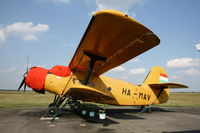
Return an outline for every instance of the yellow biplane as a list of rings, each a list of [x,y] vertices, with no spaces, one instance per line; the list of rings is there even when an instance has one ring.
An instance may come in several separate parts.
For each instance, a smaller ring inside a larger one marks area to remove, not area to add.
[[[103,10],[94,14],[92,18],[68,67],[58,65],[49,70],[38,67],[33,67],[25,73],[24,78],[18,89],[19,91],[24,84],[24,90],[26,89],[26,85],[28,86],[38,93],[44,93],[47,91],[55,94],[54,102],[49,105],[49,112],[54,114],[66,99],[66,103],[79,104],[78,101],[89,102],[94,102],[115,105],[138,106],[147,107],[153,104],[160,104],[166,102],[169,97],[169,88],[185,88],[188,86],[176,83],[170,83],[164,69],[159,66],[153,67],[141,85],[135,85],[119,80],[104,76],[102,74],[128,61],[133,58],[158,45],[160,42],[159,38],[150,30],[143,25],[127,15],[117,11],[111,10]]]

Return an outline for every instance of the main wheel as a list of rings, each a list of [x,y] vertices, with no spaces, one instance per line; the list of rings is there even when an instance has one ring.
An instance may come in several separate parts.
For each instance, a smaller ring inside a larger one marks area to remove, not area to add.
[[[51,116],[55,115],[58,109],[56,109],[58,108],[54,106],[50,106],[48,110],[48,115]]]

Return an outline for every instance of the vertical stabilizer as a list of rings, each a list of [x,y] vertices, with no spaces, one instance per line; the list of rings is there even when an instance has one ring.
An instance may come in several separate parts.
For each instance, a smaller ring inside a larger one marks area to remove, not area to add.
[[[168,77],[165,70],[160,66],[157,66],[153,67],[149,73],[144,81],[144,84],[148,84],[161,83],[168,83],[169,82]]]
[[[167,102],[169,97],[169,91],[168,86],[166,87],[158,86],[161,84],[167,84],[169,82],[168,77],[166,74],[166,71],[160,66],[156,66],[152,68],[144,81],[143,85],[145,86],[149,86],[150,88],[148,89],[151,89],[155,95],[156,96],[154,102],[151,104],[158,104]],[[153,84],[154,84],[154,86],[150,86]]]
[[[144,87],[146,88],[151,87],[148,89],[151,89],[154,93],[156,97],[154,102],[151,104],[155,104],[164,103],[168,100],[169,96],[169,88],[188,88],[186,87],[188,86],[177,83],[170,83],[167,75],[165,70],[161,67],[160,66],[156,66],[154,67],[153,67],[149,73],[144,81],[143,86]]]

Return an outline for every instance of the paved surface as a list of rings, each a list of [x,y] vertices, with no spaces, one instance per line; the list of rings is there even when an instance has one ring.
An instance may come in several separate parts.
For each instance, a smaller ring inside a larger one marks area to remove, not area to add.
[[[53,122],[49,122],[49,120],[40,120],[46,112],[46,108],[32,108],[0,108],[0,133],[85,133],[83,132],[90,133],[146,133],[185,133],[189,132],[200,133],[200,108],[153,108],[151,113],[136,114],[140,111],[136,108],[130,107],[114,107],[107,109],[107,118],[104,120],[99,120],[97,115],[95,118],[81,117],[78,112],[74,112],[68,109],[58,119]]]

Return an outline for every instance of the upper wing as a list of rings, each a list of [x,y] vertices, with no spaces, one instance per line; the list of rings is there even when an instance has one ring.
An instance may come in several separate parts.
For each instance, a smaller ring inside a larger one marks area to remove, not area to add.
[[[93,74],[99,75],[125,62],[150,49],[155,46],[159,44],[160,40],[155,34],[143,25],[135,20],[124,14],[120,12],[112,10],[102,10],[93,15],[93,16],[86,31],[69,65],[72,70],[85,71],[88,66],[90,59],[84,54],[85,52],[89,53],[105,58],[105,61],[97,61],[94,66]]]
[[[169,88],[189,88],[187,86],[182,84],[176,83],[156,83],[154,84],[149,84],[150,87],[157,88],[164,88],[162,89]]]

